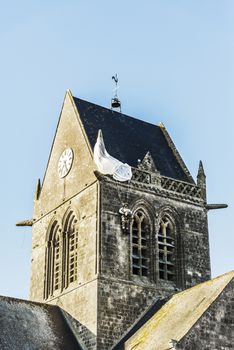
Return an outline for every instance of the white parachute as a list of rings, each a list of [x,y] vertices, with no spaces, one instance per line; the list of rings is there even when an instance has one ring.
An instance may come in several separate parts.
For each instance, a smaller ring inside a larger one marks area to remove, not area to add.
[[[110,155],[109,154],[106,150],[103,138],[102,131],[100,130],[99,129],[96,143],[94,147],[94,161],[97,166],[98,170],[103,174],[105,174],[112,175],[114,179],[122,182],[131,180],[132,176],[132,172],[131,168],[127,163],[123,163]]]

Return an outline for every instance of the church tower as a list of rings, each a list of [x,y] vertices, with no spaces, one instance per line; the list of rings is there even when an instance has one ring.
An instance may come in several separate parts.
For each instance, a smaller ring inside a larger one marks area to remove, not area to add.
[[[206,199],[205,174],[200,163],[197,185],[190,174],[163,124],[156,126],[97,105],[76,98],[68,91],[65,98],[43,181],[37,185],[34,202],[31,282],[30,293],[31,300],[58,305],[78,321],[83,331],[83,339],[87,349],[95,349],[108,350],[154,301],[194,285],[210,278],[210,267]],[[118,160],[131,166],[133,175],[131,181],[121,182],[108,175],[99,172],[93,160],[93,151],[99,130],[101,129],[107,151]]]

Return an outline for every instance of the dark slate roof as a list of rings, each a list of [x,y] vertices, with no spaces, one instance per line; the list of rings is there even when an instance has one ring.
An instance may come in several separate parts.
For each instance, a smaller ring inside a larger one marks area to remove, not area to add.
[[[111,350],[124,350],[125,348],[125,342],[133,335],[161,308],[168,300],[168,298],[166,299],[159,299],[152,304],[148,309],[147,311],[143,313],[143,314],[125,334],[114,346]]]
[[[0,297],[0,349],[3,350],[66,350],[83,350],[70,328],[63,314],[57,306],[43,304],[5,297]]]
[[[191,182],[191,180],[187,175],[179,163],[168,143],[160,127],[149,123],[123,114],[95,104],[73,97],[82,122],[92,147],[94,147],[97,138],[98,130],[101,129],[103,134],[105,145],[108,152],[113,156],[123,162],[125,162],[132,166],[136,167],[138,158],[142,160],[149,150],[155,163],[157,170],[164,176],[170,177],[182,181]]]

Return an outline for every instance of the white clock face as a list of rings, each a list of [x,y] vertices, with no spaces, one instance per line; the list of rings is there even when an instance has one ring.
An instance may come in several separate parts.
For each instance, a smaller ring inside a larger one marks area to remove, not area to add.
[[[59,159],[58,164],[58,173],[60,178],[62,178],[66,176],[69,172],[71,168],[73,160],[73,150],[70,148],[68,148],[64,150]]]

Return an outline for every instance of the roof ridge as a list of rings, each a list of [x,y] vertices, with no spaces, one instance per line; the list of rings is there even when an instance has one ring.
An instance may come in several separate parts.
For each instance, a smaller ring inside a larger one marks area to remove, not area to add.
[[[43,302],[41,302],[30,300],[14,297],[1,295],[0,295],[0,300],[15,302],[21,302],[21,303],[23,302],[29,304],[31,304],[39,306],[47,306],[52,307],[50,306],[54,307],[55,305],[48,304]]]
[[[72,94],[73,99],[79,100],[86,103],[91,104],[98,107],[105,109],[113,113],[113,114],[120,115],[124,117],[130,118],[147,124],[154,126],[158,128],[160,128],[160,126],[144,120],[139,117],[134,117],[128,114],[127,114],[113,110],[112,109],[98,104],[93,102],[88,101],[84,99],[77,97],[73,95]]]
[[[181,156],[175,144],[171,138],[165,126],[161,121],[159,124],[160,129],[161,129],[168,144],[176,158],[182,169],[188,178],[189,179],[195,184],[195,182],[191,174]]]
[[[197,284],[189,288],[184,290],[177,293],[176,292],[176,296],[177,294],[189,292],[189,291],[198,287],[200,287],[206,284],[210,284],[218,280],[223,278],[228,275],[232,275],[232,278],[230,278],[230,282],[233,277],[234,279],[234,270],[230,270],[232,271],[227,272],[210,279],[203,282]],[[175,295],[174,293],[173,297]]]

